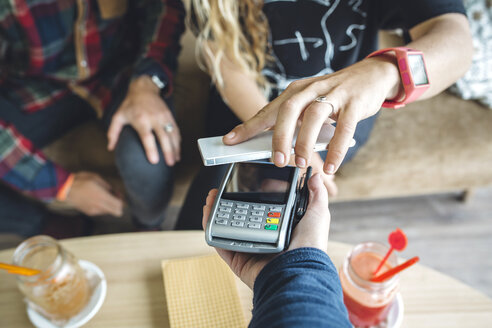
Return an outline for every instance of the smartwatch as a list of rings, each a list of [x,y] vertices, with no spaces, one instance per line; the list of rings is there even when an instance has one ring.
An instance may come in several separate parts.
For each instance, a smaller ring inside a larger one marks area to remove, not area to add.
[[[428,89],[430,84],[427,73],[423,53],[420,51],[404,47],[397,47],[393,48],[387,48],[376,51],[367,56],[368,58],[380,55],[388,52],[392,52],[396,55],[397,63],[405,95],[403,99],[389,100],[385,100],[381,107],[390,108],[400,108],[416,100]]]

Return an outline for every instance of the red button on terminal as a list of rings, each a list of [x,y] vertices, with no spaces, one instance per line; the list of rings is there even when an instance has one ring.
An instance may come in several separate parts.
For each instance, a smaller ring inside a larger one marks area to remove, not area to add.
[[[268,215],[268,217],[278,218],[281,217],[281,213],[279,212],[269,212]]]

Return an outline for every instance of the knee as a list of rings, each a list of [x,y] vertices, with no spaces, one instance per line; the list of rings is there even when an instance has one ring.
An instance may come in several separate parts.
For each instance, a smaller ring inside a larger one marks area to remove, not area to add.
[[[161,149],[159,149],[160,158],[158,164],[151,164],[148,160],[138,134],[132,127],[126,125],[121,132],[115,151],[115,161],[119,172],[128,190],[129,189],[136,189],[141,190],[143,188],[153,189],[148,191],[156,192],[160,194],[164,193],[172,188],[173,178],[173,171],[172,167],[167,166],[164,160]]]
[[[115,160],[118,167],[122,166],[125,167],[130,166],[136,161],[140,161],[145,158],[145,152],[137,133],[133,128],[129,126],[125,126],[122,130],[119,136],[117,144],[115,148]]]
[[[159,162],[156,164],[151,164],[148,160],[145,151],[138,134],[131,126],[125,126],[122,130],[115,149],[115,162],[120,171],[123,175],[127,172],[133,174],[137,174],[141,176],[149,175],[153,175],[160,171],[166,171],[170,169],[165,163],[162,152],[159,145],[157,144],[159,155]]]

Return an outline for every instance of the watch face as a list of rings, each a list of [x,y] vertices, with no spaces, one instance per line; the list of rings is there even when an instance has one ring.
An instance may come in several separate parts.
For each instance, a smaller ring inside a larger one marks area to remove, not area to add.
[[[419,54],[409,54],[408,57],[408,61],[411,72],[412,73],[413,81],[416,86],[428,84],[428,80],[426,72],[424,63],[423,56]]]

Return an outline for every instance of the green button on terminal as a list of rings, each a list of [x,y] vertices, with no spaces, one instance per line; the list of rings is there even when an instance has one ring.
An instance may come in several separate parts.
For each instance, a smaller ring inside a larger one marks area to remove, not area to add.
[[[271,224],[266,224],[264,228],[266,230],[277,230],[278,226],[279,225]]]

